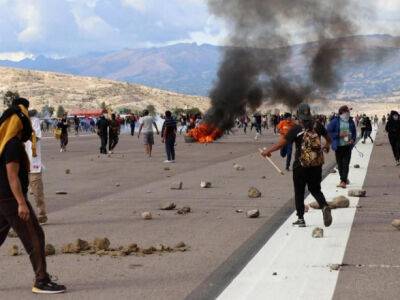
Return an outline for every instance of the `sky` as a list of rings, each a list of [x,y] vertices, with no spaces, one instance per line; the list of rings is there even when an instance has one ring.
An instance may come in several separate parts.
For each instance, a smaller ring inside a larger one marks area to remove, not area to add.
[[[229,30],[229,25],[209,14],[207,7],[206,0],[0,0],[0,59],[7,59],[18,60],[28,57],[32,58],[38,55],[44,55],[54,57],[65,57],[94,52],[104,52],[129,48],[136,48],[169,45],[181,42],[194,42],[200,44],[205,43],[219,45],[226,43]],[[376,14],[372,20],[367,16],[359,21],[362,29],[360,33],[370,34],[381,33],[397,35],[397,31],[400,26],[400,0],[358,0],[365,5],[371,5]]]

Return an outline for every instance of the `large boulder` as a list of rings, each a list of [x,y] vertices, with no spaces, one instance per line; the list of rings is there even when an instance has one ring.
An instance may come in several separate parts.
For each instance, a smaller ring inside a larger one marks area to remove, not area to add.
[[[100,250],[107,251],[109,249],[110,245],[110,240],[109,242],[108,238],[95,238],[95,239],[92,243],[93,248],[97,251],[102,251]]]
[[[331,201],[328,202],[329,206],[333,209],[340,208],[348,208],[350,204],[350,200],[347,197],[343,196],[340,196],[336,197]]]

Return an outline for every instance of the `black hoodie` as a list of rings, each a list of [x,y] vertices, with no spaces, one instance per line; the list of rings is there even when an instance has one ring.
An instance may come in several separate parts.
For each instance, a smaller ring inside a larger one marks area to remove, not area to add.
[[[386,125],[385,129],[391,137],[396,137],[400,139],[400,117],[398,112],[396,111],[391,111],[388,121]],[[398,120],[394,120],[393,116],[396,115],[399,117]]]

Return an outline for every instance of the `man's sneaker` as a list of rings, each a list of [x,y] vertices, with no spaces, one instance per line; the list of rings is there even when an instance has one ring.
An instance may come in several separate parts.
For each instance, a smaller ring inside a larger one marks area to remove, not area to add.
[[[302,227],[306,227],[306,223],[305,223],[304,219],[299,219],[291,224],[294,226]]]
[[[47,223],[48,219],[47,216],[39,216],[38,219],[39,224],[43,224]]]
[[[60,285],[54,282],[50,281],[49,281],[45,283],[35,283],[35,284],[32,289],[32,292],[38,294],[58,294],[63,293],[66,291],[66,287],[62,285]]]
[[[322,211],[323,215],[323,218],[325,227],[329,227],[332,223],[332,221],[331,208],[329,206],[325,206]]]
[[[164,163],[171,163],[171,161],[169,160],[165,160]]]

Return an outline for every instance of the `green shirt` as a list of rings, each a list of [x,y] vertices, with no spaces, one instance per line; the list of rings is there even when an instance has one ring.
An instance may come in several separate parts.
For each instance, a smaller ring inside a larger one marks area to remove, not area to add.
[[[350,138],[349,121],[345,121],[341,119],[340,122],[340,135],[341,137],[343,133],[347,134],[347,136],[343,137],[340,138],[340,141],[339,146],[345,146],[349,145]]]

